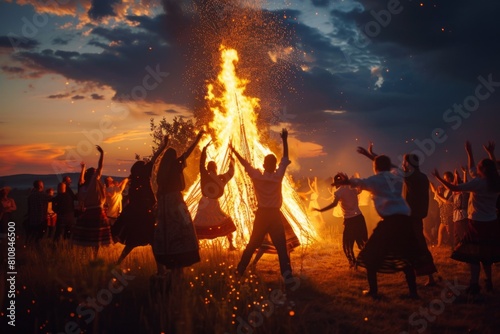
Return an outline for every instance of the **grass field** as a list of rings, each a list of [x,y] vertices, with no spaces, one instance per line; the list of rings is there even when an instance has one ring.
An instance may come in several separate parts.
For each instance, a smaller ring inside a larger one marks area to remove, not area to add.
[[[119,244],[100,249],[98,260],[90,260],[87,250],[64,243],[56,246],[48,239],[43,240],[39,248],[22,248],[22,240],[18,240],[16,259],[16,330],[7,324],[6,303],[10,300],[4,292],[2,296],[2,321],[3,333],[232,333],[494,333],[500,333],[500,296],[498,292],[481,294],[473,298],[464,292],[469,277],[467,265],[449,259],[450,250],[446,248],[432,248],[440,282],[437,287],[423,287],[426,278],[418,278],[420,301],[401,299],[407,290],[403,274],[379,275],[380,300],[372,300],[361,295],[367,286],[364,269],[355,270],[349,269],[341,248],[340,235],[331,235],[326,239],[296,250],[292,254],[292,263],[296,277],[292,282],[281,282],[277,255],[265,254],[255,269],[250,268],[239,282],[232,275],[241,251],[229,252],[217,244],[201,249],[202,262],[184,270],[184,280],[154,277],[156,270],[150,246],[141,247],[134,250],[119,268],[113,264],[118,257],[123,246]],[[500,266],[493,267],[495,283],[500,284]]]

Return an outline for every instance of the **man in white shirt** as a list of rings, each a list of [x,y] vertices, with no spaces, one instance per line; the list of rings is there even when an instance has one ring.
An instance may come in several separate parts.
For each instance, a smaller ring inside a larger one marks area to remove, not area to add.
[[[334,185],[350,185],[372,193],[376,211],[382,219],[378,224],[364,247],[358,255],[357,265],[366,268],[369,286],[369,290],[362,293],[374,298],[378,298],[377,272],[386,273],[392,273],[400,271],[404,271],[409,290],[409,298],[414,299],[418,298],[415,273],[413,266],[416,259],[417,242],[410,217],[410,208],[402,196],[403,178],[396,169],[391,171],[392,164],[388,156],[380,155],[373,160],[374,175],[365,179],[349,178],[344,174],[339,174],[339,179]]]
[[[287,141],[288,131],[284,128],[281,133],[281,137],[283,142],[283,156],[277,169],[276,170],[277,158],[272,154],[267,155],[264,160],[264,172],[252,167],[250,163],[243,158],[231,145],[230,148],[243,166],[253,182],[255,193],[257,198],[258,206],[255,216],[252,233],[237,268],[238,275],[242,275],[249,263],[256,249],[259,248],[266,234],[269,233],[273,243],[277,250],[279,259],[281,273],[285,281],[292,276],[292,272],[289,255],[287,251],[284,227],[282,222],[283,216],[280,210],[282,203],[282,182],[285,172],[287,166],[291,163],[288,156],[288,146]]]

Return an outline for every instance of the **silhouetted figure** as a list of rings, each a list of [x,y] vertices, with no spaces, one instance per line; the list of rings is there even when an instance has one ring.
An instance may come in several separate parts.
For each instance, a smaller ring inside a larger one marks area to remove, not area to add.
[[[27,235],[26,244],[33,244],[38,245],[39,241],[44,235],[46,228],[48,203],[52,201],[52,197],[44,191],[44,183],[40,179],[33,182],[33,188],[28,198],[28,216],[26,228]]]
[[[391,171],[391,161],[387,156],[379,155],[373,161],[374,175],[365,179],[348,178],[346,174],[340,174],[340,180],[334,185],[349,185],[370,191],[372,194],[376,210],[382,219],[374,230],[364,247],[357,256],[357,266],[366,267],[369,289],[363,293],[374,298],[378,298],[377,272],[386,273],[393,273],[399,271],[404,271],[409,290],[409,297],[413,299],[418,298],[415,272],[413,266],[416,258],[417,242],[410,216],[410,209],[402,196],[403,176],[396,170]]]
[[[54,209],[57,214],[56,227],[54,236],[54,240],[58,241],[62,238],[66,240],[71,238],[71,231],[75,224],[75,206],[74,204],[77,199],[77,197],[72,190],[70,186],[71,180],[67,175],[60,184],[58,184],[57,194],[53,202]]]
[[[219,203],[219,199],[223,194],[225,186],[234,175],[234,163],[231,159],[227,173],[221,174],[217,174],[217,166],[214,161],[210,161],[205,167],[209,143],[202,150],[200,161],[200,184],[202,195],[201,199],[199,203],[196,215],[193,221],[198,239],[212,239],[223,236],[227,237],[229,245],[229,250],[235,250],[236,248],[233,243],[233,237],[232,233],[236,231],[236,227],[231,217],[222,211]]]
[[[182,268],[189,266],[200,261],[198,241],[194,229],[191,216],[183,197],[182,192],[185,188],[185,184],[183,170],[186,166],[186,161],[198,143],[205,131],[200,131],[195,139],[188,149],[182,155],[178,156],[174,148],[168,148],[162,152],[159,161],[158,169],[156,172],[156,182],[158,187],[156,195],[158,211],[156,225],[154,231],[153,251],[158,267],[158,275],[162,275],[166,273],[166,269],[171,269],[174,277],[179,278],[182,273]]]
[[[321,209],[314,209],[321,212],[334,208],[339,204],[340,204],[344,219],[344,228],[342,241],[344,253],[349,263],[349,268],[354,268],[356,263],[356,257],[354,253],[354,243],[356,243],[359,250],[363,248],[368,239],[368,234],[365,219],[358,205],[358,196],[360,190],[345,185],[339,186],[333,194],[334,198],[331,204]],[[336,175],[333,181],[339,181],[341,177]]]
[[[264,173],[250,165],[231,145],[230,148],[244,168],[251,179],[253,183],[258,205],[253,225],[253,229],[248,243],[237,266],[237,274],[242,276],[256,249],[261,246],[266,234],[269,233],[272,241],[277,250],[279,259],[281,274],[285,281],[292,276],[292,270],[289,255],[287,250],[285,233],[280,209],[282,205],[282,181],[285,174],[286,168],[290,163],[288,156],[288,142],[287,144],[288,131],[283,128],[281,135],[283,146],[283,156],[277,169],[276,170],[277,161],[276,157],[272,154],[267,155],[264,160]]]
[[[125,245],[119,258],[116,263],[120,264],[133,249],[138,246],[144,246],[152,243],[153,239],[155,220],[155,210],[156,200],[151,185],[151,176],[153,167],[158,157],[168,142],[168,137],[165,137],[163,143],[156,151],[150,161],[138,161],[133,164],[129,178],[129,202],[114,224],[111,228],[114,240]]]
[[[83,206],[83,214],[77,220],[73,233],[73,240],[74,244],[88,247],[92,247],[94,259],[98,254],[99,247],[108,245],[112,243],[110,228],[104,208],[106,197],[105,188],[101,181],[102,170],[103,166],[104,153],[101,146],[95,145],[100,155],[97,169],[93,168],[86,169],[84,172],[83,183],[79,186],[78,195]],[[85,169],[84,163],[81,170]]]
[[[0,188],[0,234],[4,234],[7,233],[8,223],[12,221],[12,213],[18,209],[14,200],[14,199],[10,198],[9,195],[11,188],[7,186]]]

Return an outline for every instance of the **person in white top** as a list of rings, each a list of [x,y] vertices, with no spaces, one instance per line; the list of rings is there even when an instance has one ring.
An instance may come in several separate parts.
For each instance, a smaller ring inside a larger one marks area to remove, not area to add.
[[[480,161],[477,167],[477,173],[474,173],[475,167],[470,143],[466,141],[466,150],[469,160],[469,170],[472,170],[473,177],[470,181],[462,184],[453,184],[443,179],[437,170],[434,170],[433,175],[448,189],[455,192],[469,192],[470,194],[468,205],[468,228],[464,237],[455,248],[451,256],[452,259],[470,264],[471,277],[470,278],[470,284],[466,291],[471,294],[478,294],[480,291],[479,281],[480,271],[480,264],[482,264],[486,279],[485,287],[488,292],[493,292],[492,273],[492,264],[500,261],[500,225],[498,220],[496,207],[497,199],[500,193],[500,177],[497,170],[495,161],[490,159],[484,159]]]
[[[123,192],[128,183],[129,179],[125,178],[120,182],[115,182],[111,176],[109,176],[105,179],[106,191],[106,214],[108,218],[109,224],[112,226],[122,211],[122,206]]]
[[[354,254],[354,243],[356,243],[359,250],[363,248],[368,239],[368,234],[365,219],[358,205],[358,194],[360,193],[360,189],[352,188],[346,185],[338,187],[336,191],[333,194],[334,198],[331,204],[321,209],[314,208],[314,210],[321,212],[334,208],[339,204],[343,214],[344,220],[344,227],[342,243],[343,243],[343,250],[349,262],[349,267],[351,268],[355,267],[356,258]],[[337,174],[333,181],[339,181],[341,177]]]
[[[374,230],[364,247],[359,254],[356,262],[358,266],[366,268],[369,290],[365,290],[362,294],[378,299],[377,272],[386,273],[393,273],[399,271],[404,271],[409,290],[409,298],[418,299],[415,271],[413,265],[416,259],[417,241],[410,217],[410,208],[402,196],[403,178],[396,168],[391,171],[392,164],[389,157],[383,155],[375,156],[373,161],[374,175],[364,179],[353,178],[349,179],[346,174],[340,173],[335,185],[349,185],[372,193],[376,211],[382,219]]]
[[[285,174],[286,167],[291,163],[288,156],[288,145],[287,143],[288,131],[283,128],[281,135],[283,146],[283,156],[276,170],[277,158],[272,154],[267,155],[264,160],[264,173],[250,165],[231,145],[230,149],[241,163],[252,180],[258,204],[258,208],[255,214],[255,219],[253,225],[253,229],[248,243],[237,266],[237,274],[242,275],[249,263],[256,249],[260,247],[266,234],[269,233],[272,241],[277,250],[279,259],[281,273],[286,283],[292,276],[292,270],[286,244],[286,240],[283,222],[284,217],[280,210],[282,203],[282,181]]]

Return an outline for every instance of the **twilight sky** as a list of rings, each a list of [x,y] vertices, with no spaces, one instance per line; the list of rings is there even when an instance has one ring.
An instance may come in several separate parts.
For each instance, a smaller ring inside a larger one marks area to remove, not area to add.
[[[444,171],[465,164],[464,140],[471,139],[477,160],[484,156],[481,145],[489,140],[500,141],[498,108],[500,104],[500,53],[498,17],[500,2],[488,0],[397,1],[351,0],[269,0],[256,7],[253,1],[207,0],[182,1],[68,0],[7,0],[0,3],[0,175],[27,173],[47,174],[77,171],[81,160],[91,166],[98,162],[94,144],[102,145],[106,153],[104,174],[127,176],[136,153],[145,156],[151,154],[150,118],[207,117],[204,101],[206,83],[214,81],[218,71],[218,48],[222,44],[236,48],[241,56],[237,68],[239,76],[248,79],[248,94],[261,99],[260,125],[272,125],[272,129],[289,128],[294,171],[302,175],[327,177],[339,171],[371,173],[371,165],[355,152],[355,147],[373,141],[377,152],[387,154],[395,160],[407,151],[421,155],[425,173],[437,167]],[[240,2],[246,9],[237,8]]]

